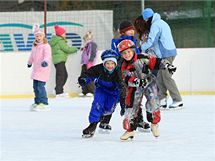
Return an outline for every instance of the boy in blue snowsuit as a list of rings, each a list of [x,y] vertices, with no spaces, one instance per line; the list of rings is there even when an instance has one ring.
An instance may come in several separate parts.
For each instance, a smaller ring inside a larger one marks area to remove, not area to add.
[[[125,92],[123,92],[123,87],[121,75],[120,76],[118,70],[120,70],[117,66],[117,59],[118,57],[116,52],[112,50],[105,50],[102,54],[101,56],[103,63],[97,65],[92,67],[82,74],[78,79],[79,84],[82,86],[88,84],[90,81],[94,81],[96,86],[93,103],[92,102],[91,110],[89,115],[89,119],[90,125],[86,128],[83,131],[83,137],[86,138],[92,137],[94,135],[98,122],[103,121],[101,120],[104,116],[108,115],[111,115],[114,111],[118,102],[120,102],[121,108],[124,109],[125,103]],[[120,100],[120,98],[124,98]]]

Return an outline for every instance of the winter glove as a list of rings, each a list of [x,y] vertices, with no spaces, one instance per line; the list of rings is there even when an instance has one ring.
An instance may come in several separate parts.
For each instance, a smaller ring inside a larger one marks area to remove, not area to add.
[[[78,78],[78,84],[79,82],[80,86],[85,86],[86,84],[86,79],[81,77]]]
[[[146,79],[143,79],[135,78],[133,82],[134,83],[136,87],[143,87],[144,88],[148,86],[150,82]]]
[[[32,64],[27,64],[27,67],[30,68],[31,68]]]
[[[171,64],[167,63],[165,66],[165,68],[170,72],[168,73],[173,74],[176,70],[177,68]]]
[[[44,60],[41,64],[42,67],[47,67],[48,65],[49,64],[45,61]]]

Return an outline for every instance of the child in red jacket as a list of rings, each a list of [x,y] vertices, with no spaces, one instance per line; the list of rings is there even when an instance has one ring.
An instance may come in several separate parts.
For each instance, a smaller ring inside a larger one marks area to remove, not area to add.
[[[124,60],[121,67],[122,72],[122,76],[124,80],[127,85],[126,100],[125,117],[123,121],[123,128],[127,131],[119,138],[122,140],[126,140],[134,137],[134,132],[137,127],[138,119],[137,115],[140,108],[143,96],[144,94],[147,100],[145,105],[146,109],[147,119],[151,124],[151,130],[154,136],[158,137],[160,134],[158,127],[158,123],[160,122],[160,111],[159,106],[158,89],[156,84],[155,77],[151,72],[151,70],[156,69],[168,69],[170,73],[175,72],[176,68],[168,62],[163,61],[162,59],[142,54],[137,55],[134,49],[135,45],[131,40],[125,39],[118,44],[118,49],[121,54],[121,56]]]

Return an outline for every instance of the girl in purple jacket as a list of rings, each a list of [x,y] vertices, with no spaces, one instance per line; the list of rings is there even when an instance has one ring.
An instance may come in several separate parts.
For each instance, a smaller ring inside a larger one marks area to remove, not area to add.
[[[34,100],[34,104],[31,105],[31,110],[34,111],[47,111],[51,109],[48,106],[48,100],[45,85],[49,78],[50,71],[51,53],[51,49],[45,37],[45,33],[39,28],[34,29],[35,40],[32,48],[31,54],[28,61],[28,68],[29,68],[33,65],[32,73],[31,77],[33,80],[33,87],[35,96]]]

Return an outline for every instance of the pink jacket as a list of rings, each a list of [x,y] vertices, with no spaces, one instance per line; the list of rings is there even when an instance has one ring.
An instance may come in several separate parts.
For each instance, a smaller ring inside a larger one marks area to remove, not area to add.
[[[51,66],[51,48],[49,44],[47,43],[45,44],[39,44],[35,46],[33,46],[30,57],[29,58],[28,63],[29,65],[33,65],[33,68],[31,78],[35,80],[44,81],[42,82],[47,82],[49,78]],[[49,64],[48,65],[47,67],[42,67],[41,64],[44,60],[45,61]]]

